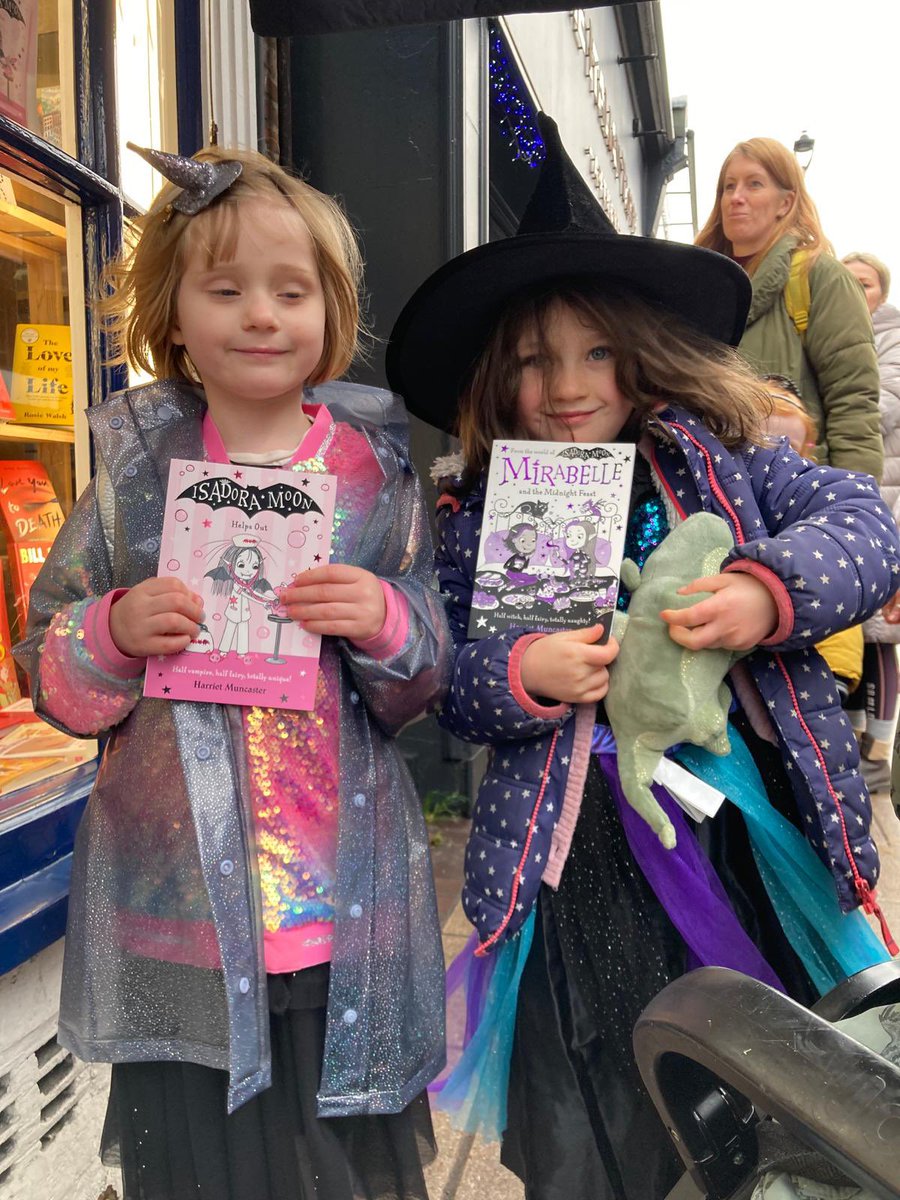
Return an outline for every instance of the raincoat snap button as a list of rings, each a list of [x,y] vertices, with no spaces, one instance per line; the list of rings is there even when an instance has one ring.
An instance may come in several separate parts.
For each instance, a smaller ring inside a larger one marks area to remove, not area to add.
[[[347,1024],[354,1024],[358,1018],[358,1012],[351,1008],[344,1011],[342,1019]]]

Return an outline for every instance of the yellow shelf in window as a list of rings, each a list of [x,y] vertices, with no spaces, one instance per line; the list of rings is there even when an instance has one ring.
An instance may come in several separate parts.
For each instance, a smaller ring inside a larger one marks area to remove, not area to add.
[[[0,422],[0,441],[35,442],[49,442],[74,444],[75,434],[73,429],[55,427],[51,426],[31,426],[9,422]]]

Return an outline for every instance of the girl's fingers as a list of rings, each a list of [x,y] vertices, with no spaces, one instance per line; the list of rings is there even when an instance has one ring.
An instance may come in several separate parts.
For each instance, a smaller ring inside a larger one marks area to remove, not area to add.
[[[281,593],[280,600],[287,607],[294,606],[298,607],[303,606],[307,608],[317,605],[331,604],[357,605],[375,597],[374,593],[343,585],[317,585],[309,588],[288,588]]]
[[[187,636],[188,640],[196,636],[199,630],[198,623],[187,616],[176,613],[167,613],[150,618],[148,622],[148,633],[152,636]]]
[[[694,628],[685,628],[672,624],[669,629],[669,634],[673,641],[687,649],[694,650],[709,648],[716,648],[722,645],[714,626],[708,624]]]
[[[678,589],[678,594],[685,595],[695,594],[699,592],[714,593],[729,585],[729,582],[726,576],[720,574],[712,577],[701,577]]]
[[[665,609],[660,612],[660,616],[670,627],[677,626],[685,628],[693,628],[708,623],[715,612],[711,603],[702,601],[683,609]]]
[[[370,632],[365,630],[358,621],[335,622],[325,621],[303,622],[303,628],[306,633],[324,636],[341,637],[349,639],[364,639],[370,636]]]
[[[362,569],[348,564],[330,564],[325,566],[310,569],[294,577],[293,586],[300,587],[306,587],[326,583],[351,583],[359,580],[360,576],[366,574]]]
[[[285,609],[292,619],[301,621],[305,626],[311,621],[326,622],[358,620],[362,616],[366,616],[366,610],[358,604],[334,603],[312,605],[286,605]]]
[[[599,646],[595,645],[583,646],[581,660],[587,666],[593,668],[605,667],[613,661],[617,655],[619,648],[618,643],[611,639],[608,643]]]
[[[202,601],[196,600],[193,593],[164,592],[145,598],[146,610],[147,615],[151,617],[163,615],[167,613],[176,613],[199,617],[202,613],[203,608]]]
[[[151,653],[160,653],[169,654],[178,653],[185,649],[190,643],[192,637],[185,635],[181,636],[169,635],[160,635],[155,639],[155,643],[160,648],[151,650]]]

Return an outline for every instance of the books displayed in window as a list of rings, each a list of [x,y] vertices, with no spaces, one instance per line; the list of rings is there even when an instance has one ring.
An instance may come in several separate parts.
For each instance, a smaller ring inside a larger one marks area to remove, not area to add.
[[[33,715],[31,702],[26,699],[4,710],[8,715],[21,714],[25,719],[18,723],[7,726],[0,735],[0,797],[41,780],[46,780],[69,771],[96,758],[98,749],[96,740],[74,738],[42,722],[30,720]]]
[[[494,441],[488,478],[468,632],[474,639],[513,628],[548,632],[603,624],[608,637],[617,598],[635,455],[634,445],[511,441]]]
[[[0,420],[5,421],[10,421],[14,420],[16,415],[11,402],[5,379],[3,377],[2,373],[0,373]]]
[[[35,323],[16,325],[10,396],[17,422],[40,426],[73,427],[73,376],[70,326]]]
[[[41,463],[31,460],[0,460],[0,511],[7,534],[8,557],[15,601],[15,630],[18,641],[24,634],[30,589],[64,520],[63,513],[46,469]]]
[[[203,598],[204,617],[198,636],[182,654],[148,660],[144,692],[146,696],[293,709],[313,708],[321,637],[306,632],[286,615],[278,594],[298,573],[329,562],[336,484],[335,476],[308,471],[274,469],[173,459],[170,469],[159,569],[160,577],[177,577]]]
[[[12,790],[0,792],[0,832],[7,832],[11,823],[20,818],[27,821],[37,808],[55,809],[71,801],[85,798],[89,793],[97,771],[97,759],[91,759],[77,765],[61,770],[49,777],[40,777],[31,782],[24,782],[19,778]]]
[[[21,699],[21,695],[14,660],[12,656],[12,643],[7,615],[2,564],[0,560],[0,711]]]

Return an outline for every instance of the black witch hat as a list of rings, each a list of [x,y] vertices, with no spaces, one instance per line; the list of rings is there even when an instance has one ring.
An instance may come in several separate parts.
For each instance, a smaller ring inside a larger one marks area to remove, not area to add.
[[[386,372],[391,388],[403,396],[410,411],[435,427],[453,431],[458,395],[505,305],[524,290],[560,279],[579,279],[635,292],[649,302],[673,312],[690,326],[715,339],[736,346],[742,335],[752,291],[747,274],[732,260],[706,249],[658,239],[618,235],[593,193],[564,150],[555,123],[543,112],[537,118],[547,152],[535,188],[515,236],[482,245],[446,263],[419,287],[396,320],[386,355]]]

